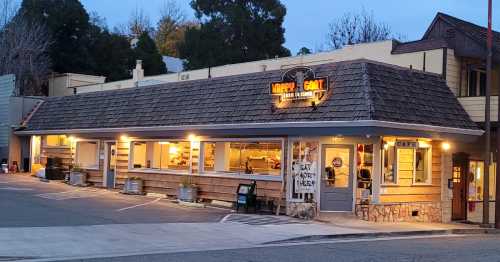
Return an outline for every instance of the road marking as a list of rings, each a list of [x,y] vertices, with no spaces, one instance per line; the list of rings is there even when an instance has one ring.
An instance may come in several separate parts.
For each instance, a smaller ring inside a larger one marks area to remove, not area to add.
[[[157,198],[157,199],[144,203],[131,206],[122,208],[120,209],[114,210],[118,212],[119,212],[130,209],[138,207],[144,206],[155,203],[161,200],[163,198]]]
[[[18,191],[29,191],[33,190],[32,188],[28,188],[14,187],[0,187],[0,190]]]

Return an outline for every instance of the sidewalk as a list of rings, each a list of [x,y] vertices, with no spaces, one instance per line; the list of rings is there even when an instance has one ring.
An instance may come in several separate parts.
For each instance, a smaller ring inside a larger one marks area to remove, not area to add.
[[[278,243],[292,240],[319,240],[322,236],[326,238],[343,235],[352,236],[364,236],[375,233],[400,232],[459,229],[472,227],[465,225],[419,224],[407,223],[384,225],[356,225],[346,221],[341,225],[314,222],[302,223],[293,221],[262,225],[253,225],[243,222],[232,222],[236,219],[227,219],[220,223],[175,223],[153,224],[120,224],[85,226],[57,227],[5,228],[0,228],[0,256],[42,258],[50,260],[89,257],[101,257],[143,254],[245,248],[249,248],[269,243]],[[263,216],[242,215],[247,220],[263,218]],[[272,220],[272,216],[267,217]],[[241,221],[241,217],[236,218]]]

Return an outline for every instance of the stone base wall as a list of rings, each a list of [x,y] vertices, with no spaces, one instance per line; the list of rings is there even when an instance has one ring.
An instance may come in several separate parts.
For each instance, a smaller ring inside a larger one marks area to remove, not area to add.
[[[289,216],[297,218],[309,220],[315,218],[317,214],[316,209],[317,211],[317,207],[316,203],[306,203],[288,202],[286,208],[286,214]]]
[[[435,223],[442,222],[442,208],[440,202],[420,202],[418,203],[397,203],[375,204],[371,204],[366,208],[358,208],[355,215],[364,220],[375,222],[431,222]]]

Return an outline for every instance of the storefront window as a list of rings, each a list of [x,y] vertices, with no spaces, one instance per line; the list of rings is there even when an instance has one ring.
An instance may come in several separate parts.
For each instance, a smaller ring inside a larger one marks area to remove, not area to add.
[[[395,168],[396,159],[395,154],[395,147],[394,143],[387,142],[389,143],[384,143],[383,148],[383,155],[382,159],[383,163],[383,184],[396,184],[397,182]]]
[[[249,174],[272,175],[278,176],[281,175],[281,155],[282,149],[281,142],[203,142],[204,156],[204,171],[229,172]]]
[[[132,168],[137,169],[175,170],[181,170],[188,171],[189,167],[190,153],[190,142],[178,142],[156,141],[136,141],[132,143]]]
[[[69,146],[70,144],[70,142],[67,136],[65,135],[47,135],[46,138],[46,145],[49,146]]]
[[[89,169],[99,169],[99,143],[96,141],[78,141],[76,144],[76,163],[79,167]]]
[[[429,164],[430,164],[429,157],[430,157],[428,148],[417,148],[415,151],[415,170],[414,183],[430,183]]]
[[[469,161],[468,186],[468,201],[483,201],[484,175],[484,161]],[[490,173],[489,180],[490,180],[489,184],[490,200],[495,200],[496,184],[496,163],[493,163],[490,167]]]
[[[32,145],[31,150],[32,160],[32,164],[40,164],[41,162],[41,137],[39,136],[32,136]]]
[[[358,188],[369,189],[371,192],[371,183],[372,179],[371,177],[373,173],[373,144],[357,144],[357,174]]]
[[[318,165],[319,143],[315,141],[295,141],[292,146],[292,174],[290,186],[291,198],[296,199],[307,201],[312,201],[319,175],[318,172]]]

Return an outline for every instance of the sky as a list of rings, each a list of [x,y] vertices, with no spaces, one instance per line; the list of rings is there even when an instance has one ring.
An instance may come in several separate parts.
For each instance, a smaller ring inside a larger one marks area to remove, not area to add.
[[[420,0],[416,1],[402,0],[281,0],[288,10],[284,21],[285,35],[285,45],[294,54],[303,46],[307,47],[314,51],[326,48],[326,35],[328,31],[329,24],[348,12],[359,12],[363,9],[374,14],[376,20],[387,24],[392,30],[395,35],[403,34],[407,41],[418,40],[423,34],[433,19],[437,12],[443,12],[483,26],[487,25],[487,0]],[[159,10],[165,0],[81,0],[88,12],[94,11],[106,19],[107,23],[110,28],[120,24],[126,23],[131,13],[137,8],[142,8],[154,24],[159,19]],[[496,31],[500,31],[500,0],[493,0],[493,27]],[[190,0],[176,0],[178,4],[185,12],[188,17],[194,19],[194,14],[189,4]]]

